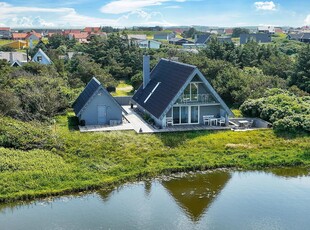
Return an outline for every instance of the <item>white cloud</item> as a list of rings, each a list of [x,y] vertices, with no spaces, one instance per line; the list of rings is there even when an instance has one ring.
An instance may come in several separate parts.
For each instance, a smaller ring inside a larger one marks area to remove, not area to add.
[[[173,25],[166,21],[161,13],[157,12],[146,12],[142,10],[135,10],[116,19],[112,19],[97,17],[93,17],[79,14],[74,8],[47,8],[14,6],[4,2],[0,2],[0,20],[2,25],[13,27],[33,27],[72,27],[95,26],[107,25],[117,27],[147,25],[153,25],[168,26]]]
[[[307,16],[304,21],[304,25],[310,25],[310,14],[308,15]]]
[[[180,9],[181,7],[182,6],[174,5],[170,5],[172,6],[167,6],[164,8],[171,9]]]
[[[269,2],[267,1],[263,2],[255,2],[254,5],[255,6],[257,10],[261,10],[272,11],[276,10],[276,6],[274,2],[272,1]]]
[[[161,5],[165,2],[184,2],[187,0],[117,0],[109,3],[100,8],[101,12],[111,14],[120,14],[129,12],[151,6],[157,6]]]

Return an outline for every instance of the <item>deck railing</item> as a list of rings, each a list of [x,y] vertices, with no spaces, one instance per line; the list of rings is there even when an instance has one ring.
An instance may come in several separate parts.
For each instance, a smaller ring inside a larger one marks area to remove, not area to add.
[[[195,95],[183,94],[177,101],[176,103],[179,104],[211,104],[216,103],[216,102],[210,94],[197,94]]]

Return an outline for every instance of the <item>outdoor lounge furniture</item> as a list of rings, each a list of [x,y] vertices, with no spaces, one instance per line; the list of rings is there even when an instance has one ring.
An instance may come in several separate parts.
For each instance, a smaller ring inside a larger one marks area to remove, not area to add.
[[[242,128],[247,128],[249,124],[249,121],[245,120],[240,120],[239,123],[239,127]]]
[[[166,117],[166,124],[167,126],[172,125],[173,125],[173,118],[171,117]]]
[[[203,121],[205,125],[207,122],[207,125],[212,125],[211,119],[214,119],[214,115],[204,115],[203,117]]]
[[[218,118],[217,123],[220,125],[218,126],[222,126],[223,123],[225,126],[226,120],[225,122],[225,117],[221,116],[222,117]]]
[[[252,128],[254,121],[255,120],[251,120],[248,124],[248,128]]]

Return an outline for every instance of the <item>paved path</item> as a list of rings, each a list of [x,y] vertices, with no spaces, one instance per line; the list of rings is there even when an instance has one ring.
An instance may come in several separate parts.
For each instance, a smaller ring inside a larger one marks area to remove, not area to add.
[[[156,131],[152,128],[153,127],[148,124],[135,112],[129,107],[131,106],[122,106],[127,113],[125,116],[125,117],[131,124],[134,130],[138,133],[153,133]]]

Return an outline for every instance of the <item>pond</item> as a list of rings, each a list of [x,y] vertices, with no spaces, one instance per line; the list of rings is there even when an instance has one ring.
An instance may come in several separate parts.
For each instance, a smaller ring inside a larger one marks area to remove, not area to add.
[[[278,169],[266,171],[233,171],[221,170],[183,174],[177,174],[167,177],[163,177],[152,180],[123,185],[108,191],[99,191],[87,194],[75,195],[34,201],[30,203],[8,204],[0,206],[0,229],[15,230],[23,229],[58,230],[64,229],[68,230],[118,229],[233,229],[309,229],[310,223],[310,169],[295,169]]]

